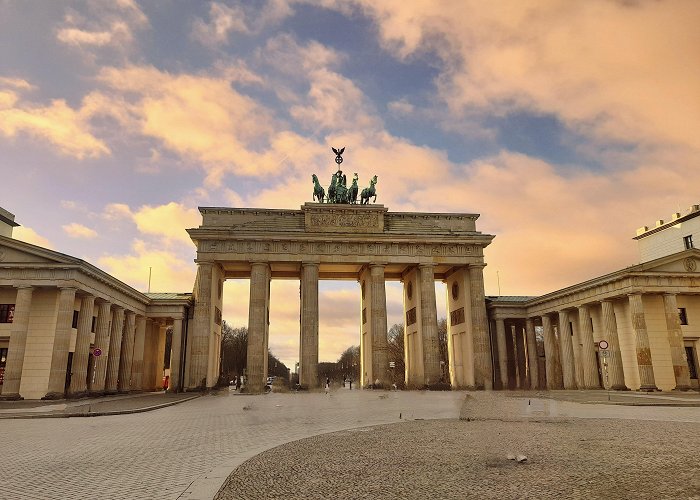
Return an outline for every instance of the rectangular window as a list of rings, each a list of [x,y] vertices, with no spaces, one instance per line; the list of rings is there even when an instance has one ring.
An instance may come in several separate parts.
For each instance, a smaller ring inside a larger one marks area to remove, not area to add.
[[[78,321],[79,311],[75,310],[73,314],[72,324],[72,328],[77,328],[78,324]]]
[[[367,322],[366,313],[366,308],[363,308],[362,311],[362,324],[365,324]]]
[[[693,351],[693,347],[689,346],[686,346],[685,349],[690,376],[691,379],[697,379],[698,377],[697,367],[695,361],[694,353]]]
[[[14,315],[15,308],[15,304],[0,304],[0,323],[12,323]]]
[[[685,249],[689,249],[694,248],[693,243],[692,235],[686,235],[688,236],[684,236],[683,238]]]
[[[681,325],[688,325],[687,315],[686,308],[678,308],[679,319]]]
[[[95,333],[96,326],[96,322],[97,318],[93,316],[92,321],[91,328],[91,332],[94,333]]]

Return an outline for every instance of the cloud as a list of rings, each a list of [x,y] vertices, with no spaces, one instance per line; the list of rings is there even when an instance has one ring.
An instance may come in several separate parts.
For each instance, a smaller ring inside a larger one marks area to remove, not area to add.
[[[25,226],[14,227],[13,234],[13,238],[19,240],[35,245],[46,248],[50,249],[54,248],[53,244],[46,238],[40,235],[33,229]]]
[[[172,250],[164,249],[160,246],[154,247],[139,239],[133,241],[132,254],[120,255],[104,255],[98,259],[98,265],[107,272],[138,290],[145,292],[148,288],[149,267],[151,271],[151,292],[188,292],[192,291],[196,270],[191,261],[182,258]]]
[[[74,238],[87,239],[95,239],[98,235],[96,231],[78,223],[70,223],[72,224],[63,225],[62,228],[65,233],[70,237]]]
[[[232,33],[240,33],[246,35],[256,34],[265,28],[276,25],[291,14],[292,10],[288,2],[284,0],[270,0],[258,9],[245,4],[239,5],[229,5],[219,2],[212,2],[209,11],[209,23],[199,17],[193,22],[191,38],[207,46],[213,47],[228,44]]]
[[[68,9],[63,21],[63,26],[56,28],[56,37],[58,41],[69,46],[86,49],[110,47],[122,50],[129,48],[134,40],[133,29],[143,29],[149,25],[147,17],[136,3],[132,0],[118,0],[120,1],[103,3],[89,2],[86,7],[79,12]]]
[[[666,2],[569,2],[564,0],[551,2],[523,1],[504,8],[500,2],[456,1],[443,3],[358,0],[355,4],[376,22],[381,42],[390,53],[403,60],[437,53],[441,72],[436,82],[439,96],[449,105],[453,118],[486,111],[503,115],[519,111],[554,115],[571,129],[600,143],[623,142],[665,143],[700,148],[700,137],[696,132],[700,125],[700,74],[686,58],[700,47],[700,35],[695,22],[700,16],[700,3],[686,0]]]
[[[0,134],[12,138],[22,133],[47,141],[55,147],[60,153],[80,159],[89,158],[95,158],[110,154],[110,150],[106,144],[91,133],[91,127],[89,121],[90,116],[81,109],[73,109],[62,99],[52,100],[49,105],[38,105],[21,102],[16,94],[0,90]]]

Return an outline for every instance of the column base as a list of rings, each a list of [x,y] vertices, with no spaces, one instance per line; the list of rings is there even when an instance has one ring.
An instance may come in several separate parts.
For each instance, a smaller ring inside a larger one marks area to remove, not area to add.
[[[101,397],[105,395],[106,393],[103,391],[89,391],[87,394],[88,397],[92,398]]]
[[[120,393],[116,390],[105,390],[104,393],[105,396],[110,396],[119,394]]]
[[[12,393],[14,394],[6,394],[0,395],[0,401],[15,401],[24,400],[24,399],[21,395],[17,393]]]
[[[58,400],[65,399],[65,395],[64,393],[54,392],[50,392],[52,393],[47,393],[43,398],[42,396],[41,400]]]
[[[66,399],[83,399],[89,397],[89,395],[87,391],[80,391],[82,392],[71,393],[67,394]]]
[[[675,390],[682,391],[690,391],[692,388],[688,385],[677,385],[675,388]]]
[[[624,391],[630,391],[631,389],[624,385],[612,385],[609,390]]]
[[[659,390],[656,386],[652,385],[648,385],[644,386],[641,386],[639,389],[640,392],[655,392]]]

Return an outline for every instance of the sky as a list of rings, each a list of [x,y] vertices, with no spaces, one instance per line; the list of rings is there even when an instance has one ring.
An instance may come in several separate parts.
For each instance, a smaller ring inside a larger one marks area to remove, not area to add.
[[[84,259],[143,292],[152,268],[151,291],[191,292],[196,271],[195,249],[184,229],[200,225],[198,206],[296,208],[312,199],[312,172],[325,184],[335,170],[331,147],[346,147],[344,170],[358,173],[361,185],[377,174],[377,201],[393,211],[478,213],[477,230],[497,236],[485,252],[486,295],[538,295],[638,263],[635,230],[700,202],[694,187],[700,185],[700,6],[698,1],[443,0],[288,0],[205,2],[115,0],[95,1],[0,1],[0,205],[17,216],[14,237]],[[322,282],[320,296],[320,361],[335,361],[346,347],[359,344],[359,288],[356,282]],[[290,367],[298,357],[298,281],[273,281],[269,346]],[[248,282],[234,279],[225,284],[224,319],[233,326],[247,325]],[[389,326],[402,320],[401,284],[387,283]],[[437,283],[438,309],[444,311],[445,285]]]

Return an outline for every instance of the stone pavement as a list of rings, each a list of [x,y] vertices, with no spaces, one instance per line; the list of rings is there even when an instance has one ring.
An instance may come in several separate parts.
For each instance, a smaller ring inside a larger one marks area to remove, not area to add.
[[[19,401],[0,401],[0,419],[17,418],[78,417],[88,417],[134,413],[149,411],[180,403],[200,396],[195,393],[170,394],[160,391],[151,393],[129,394],[70,400],[40,401],[35,400]]]
[[[657,408],[584,404],[531,397],[511,397],[499,393],[346,391],[338,389],[328,396],[322,393],[299,393],[246,396],[224,391],[151,412],[93,418],[0,420],[0,440],[4,459],[0,463],[0,475],[3,479],[0,497],[18,499],[122,498],[139,499],[213,498],[234,469],[263,451],[298,440],[336,431],[365,428],[375,425],[398,423],[423,419],[452,419],[456,425],[459,416],[476,420],[481,426],[486,418],[512,418],[517,426],[524,418],[566,420],[574,417],[650,419],[668,421],[700,423],[700,408]],[[300,475],[306,472],[298,460],[293,463]],[[482,438],[490,434],[484,429],[476,434]]]

